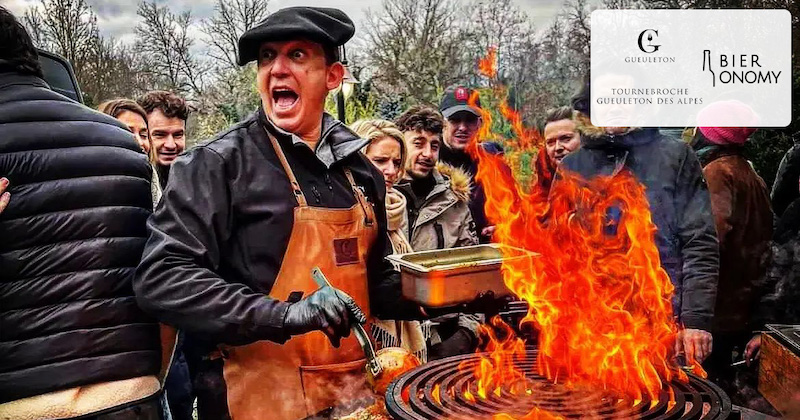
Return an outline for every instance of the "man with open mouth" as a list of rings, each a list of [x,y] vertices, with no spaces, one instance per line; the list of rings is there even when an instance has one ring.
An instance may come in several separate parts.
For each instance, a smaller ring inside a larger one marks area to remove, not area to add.
[[[225,413],[235,418],[295,419],[305,417],[341,401],[369,394],[363,380],[364,353],[350,332],[350,307],[354,302],[369,316],[403,320],[421,316],[419,306],[400,299],[399,276],[383,258],[390,253],[384,200],[385,187],[382,175],[360,151],[367,143],[324,111],[325,96],[342,83],[344,68],[338,59],[338,48],[354,35],[354,25],[348,16],[335,8],[291,7],[275,12],[239,38],[239,65],[257,60],[257,86],[263,106],[248,118],[218,135],[215,139],[176,158],[161,204],[149,224],[150,236],[134,284],[140,306],[164,322],[205,338],[214,350],[208,357],[224,376],[225,390],[220,393]],[[311,277],[312,268],[319,267],[333,286],[318,287]],[[208,416],[221,419],[226,415],[217,413]]]

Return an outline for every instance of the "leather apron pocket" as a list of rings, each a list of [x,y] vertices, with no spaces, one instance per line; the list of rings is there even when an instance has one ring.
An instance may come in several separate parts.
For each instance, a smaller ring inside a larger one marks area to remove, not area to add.
[[[316,413],[326,408],[338,405],[348,401],[371,396],[366,380],[365,369],[366,360],[362,359],[349,362],[312,366],[300,366],[299,369],[308,413]]]

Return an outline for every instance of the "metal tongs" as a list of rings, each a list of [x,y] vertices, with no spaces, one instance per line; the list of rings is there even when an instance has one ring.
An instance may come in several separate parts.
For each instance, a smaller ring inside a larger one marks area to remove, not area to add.
[[[361,309],[349,295],[333,286],[317,266],[312,271],[312,277],[319,287],[327,286],[332,288],[338,293],[347,298],[343,300],[347,307],[353,321],[351,327],[365,355],[367,363],[367,373],[373,377],[378,377],[382,371],[381,366],[377,359],[375,350],[370,339],[370,335],[365,330],[363,325],[367,322],[367,318]]]

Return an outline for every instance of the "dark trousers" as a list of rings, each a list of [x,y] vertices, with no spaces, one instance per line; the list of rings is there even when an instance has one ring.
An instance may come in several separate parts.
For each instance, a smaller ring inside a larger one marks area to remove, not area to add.
[[[223,359],[219,357],[210,357],[215,347],[188,334],[184,342],[183,353],[189,369],[192,391],[197,400],[197,408],[198,420],[230,420],[227,403],[227,392],[223,374]]]
[[[731,367],[730,365],[736,361],[742,360],[745,347],[752,334],[748,332],[717,332],[713,334],[713,349],[711,354],[703,365],[708,374],[708,379],[715,383],[727,392],[733,388],[737,373],[743,368],[739,367]]]
[[[722,389],[730,398],[733,404],[773,415],[777,414],[769,404],[760,394],[757,390],[758,380],[758,362],[753,363],[749,366],[741,365],[734,367],[729,366],[734,362],[742,360],[744,356],[744,350],[753,333],[749,331],[744,332],[722,333],[713,333],[713,349],[712,353],[703,365],[708,374],[708,378]]]
[[[190,374],[189,366],[183,352],[184,342],[184,333],[179,330],[175,354],[170,369],[166,378],[164,387],[169,407],[173,420],[192,420],[193,404],[195,397],[192,387],[192,382]]]
[[[161,394],[160,392],[152,396],[116,407],[111,408],[98,412],[76,418],[73,420],[164,420],[164,417],[160,400]]]

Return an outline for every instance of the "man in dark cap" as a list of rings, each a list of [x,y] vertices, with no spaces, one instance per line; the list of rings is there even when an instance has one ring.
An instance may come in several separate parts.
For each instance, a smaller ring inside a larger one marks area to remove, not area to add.
[[[467,151],[468,144],[477,140],[477,136],[482,124],[480,108],[480,99],[475,91],[463,86],[451,86],[446,89],[440,101],[440,111],[445,118],[445,126],[443,132],[443,146],[440,151],[440,160],[449,165],[463,170],[469,174],[473,185],[469,205],[471,214],[475,224],[475,229],[482,243],[488,243],[491,239],[494,228],[487,219],[484,208],[486,199],[482,185],[474,179],[478,169],[478,162]],[[503,154],[503,149],[499,144],[492,142],[483,142],[479,145],[492,154]],[[474,104],[469,103],[472,95],[476,96]]]
[[[345,399],[369,395],[364,384],[363,353],[354,337],[348,335],[352,316],[347,307],[354,302],[369,315],[402,319],[420,316],[419,306],[400,300],[399,276],[383,258],[390,252],[384,203],[385,185],[381,174],[359,151],[367,143],[323,110],[327,93],[341,84],[344,72],[336,51],[355,34],[353,22],[339,9],[297,7],[278,10],[239,38],[239,64],[257,60],[257,87],[263,103],[261,109],[207,143],[176,159],[160,205],[148,224],[150,235],[133,286],[142,308],[167,323],[207,339],[220,349],[218,362],[224,373],[228,413],[234,418],[292,419],[305,417]],[[310,273],[318,266],[333,286],[318,287]]]
[[[719,247],[709,193],[699,160],[689,145],[676,139],[666,137],[656,128],[616,127],[595,127],[590,122],[590,84],[587,76],[582,88],[572,99],[573,108],[577,111],[576,120],[581,136],[582,147],[563,158],[558,170],[572,171],[587,179],[597,176],[615,175],[624,169],[630,171],[645,187],[653,221],[657,227],[655,241],[659,251],[662,266],[669,276],[675,288],[673,299],[674,315],[682,327],[676,346],[677,353],[685,353],[687,360],[703,361],[712,351],[711,329],[716,299],[719,268]],[[595,78],[595,84],[625,83],[619,80],[630,76],[611,74]],[[609,209],[610,218],[620,217],[620,209]]]

